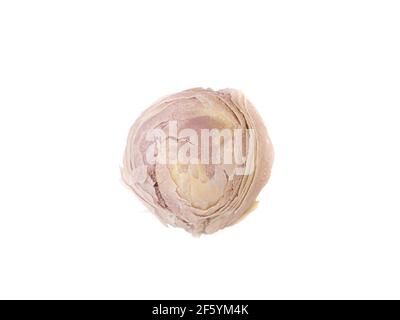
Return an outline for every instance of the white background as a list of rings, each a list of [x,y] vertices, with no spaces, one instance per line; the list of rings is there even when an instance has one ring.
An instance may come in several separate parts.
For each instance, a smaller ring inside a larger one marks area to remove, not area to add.
[[[396,1],[148,1],[1,1],[0,9],[0,298],[170,298],[274,298],[400,298],[400,154],[399,150],[400,66],[400,3]],[[181,230],[163,227],[121,183],[119,172],[128,131],[138,114],[161,96],[195,86],[241,89],[258,108],[268,127],[276,152],[272,178],[259,197],[260,207],[239,224],[210,236],[195,238]]]

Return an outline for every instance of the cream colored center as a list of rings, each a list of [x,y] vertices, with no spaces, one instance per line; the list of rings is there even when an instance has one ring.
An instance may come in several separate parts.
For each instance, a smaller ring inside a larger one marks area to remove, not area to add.
[[[198,164],[183,165],[177,164],[169,167],[171,176],[176,185],[179,196],[190,202],[191,206],[203,210],[205,210],[216,204],[224,194],[227,183],[226,177],[224,173],[216,170],[215,174],[211,179],[207,177],[204,165]]]

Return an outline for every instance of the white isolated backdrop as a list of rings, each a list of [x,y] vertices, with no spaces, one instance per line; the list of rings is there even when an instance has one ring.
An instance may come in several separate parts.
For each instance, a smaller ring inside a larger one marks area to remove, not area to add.
[[[252,298],[257,299],[400,298],[400,206],[399,202],[400,178],[399,126],[400,90],[400,3],[396,1],[161,1],[1,1],[0,9],[0,298],[73,299],[145,299]],[[119,172],[128,129],[140,112],[161,96],[198,85],[218,89],[228,87],[240,88],[257,107],[267,124],[276,152],[272,178],[259,197],[260,207],[240,223],[210,236],[195,238],[181,230],[163,227],[121,183]]]

